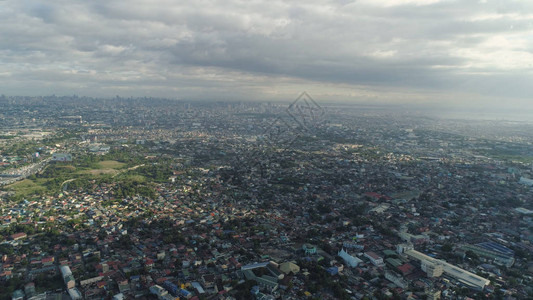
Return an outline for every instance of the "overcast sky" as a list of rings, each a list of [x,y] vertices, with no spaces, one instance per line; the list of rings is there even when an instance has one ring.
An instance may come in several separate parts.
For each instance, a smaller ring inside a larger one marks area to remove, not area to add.
[[[524,105],[533,100],[533,1],[368,0],[316,0],[294,1],[264,0],[177,1],[163,0],[52,0],[48,1],[0,0],[0,94],[21,95],[156,96],[183,99],[294,99],[303,89],[321,100],[382,101],[486,102]]]

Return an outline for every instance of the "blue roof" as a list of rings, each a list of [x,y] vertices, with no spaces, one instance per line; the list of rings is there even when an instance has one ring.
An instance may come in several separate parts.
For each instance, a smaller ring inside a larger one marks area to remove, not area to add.
[[[513,256],[514,255],[514,251],[502,245],[495,242],[485,242],[477,244],[477,246],[493,251],[501,253],[509,256]]]
[[[257,263],[246,265],[241,267],[241,270],[247,270],[261,267],[265,267],[270,263],[268,262],[265,262],[261,263]]]
[[[163,284],[164,286],[169,288],[172,289],[177,289],[177,285],[176,285],[171,282],[167,280],[167,282],[166,280]]]

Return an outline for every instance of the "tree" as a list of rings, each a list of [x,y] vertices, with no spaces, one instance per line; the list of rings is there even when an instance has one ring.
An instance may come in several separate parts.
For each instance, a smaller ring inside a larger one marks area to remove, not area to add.
[[[129,234],[125,234],[120,237],[118,242],[120,246],[121,247],[125,249],[129,249],[133,246],[133,242],[132,242],[130,237]]]
[[[479,259],[478,255],[472,251],[470,250],[469,250],[465,252],[466,256],[474,260],[475,260]]]
[[[14,251],[13,246],[12,246],[8,244],[0,244],[0,254],[3,255],[9,255],[7,256],[13,255]]]
[[[451,252],[453,248],[453,246],[451,244],[447,243],[443,245],[441,249],[443,250],[441,251],[447,252]]]

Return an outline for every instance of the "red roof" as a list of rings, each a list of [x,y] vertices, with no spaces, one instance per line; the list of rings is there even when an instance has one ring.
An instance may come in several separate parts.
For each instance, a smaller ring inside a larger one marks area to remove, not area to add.
[[[166,277],[159,277],[161,278],[157,278],[156,281],[155,279],[156,283],[160,284],[168,280],[167,279]]]
[[[374,259],[378,259],[381,257],[375,253],[371,251],[367,252],[365,254],[373,258]]]
[[[364,195],[377,199],[378,199],[382,198],[387,200],[391,200],[391,198],[387,196],[383,195],[373,192],[366,192]]]
[[[42,259],[42,263],[46,263],[55,261],[54,260],[54,257],[47,257]]]
[[[27,237],[27,234],[22,232],[20,233],[16,233],[12,235],[11,234],[11,238],[15,240],[16,239]]]
[[[403,275],[409,274],[416,268],[408,263],[405,264],[398,267],[398,270],[402,272]]]

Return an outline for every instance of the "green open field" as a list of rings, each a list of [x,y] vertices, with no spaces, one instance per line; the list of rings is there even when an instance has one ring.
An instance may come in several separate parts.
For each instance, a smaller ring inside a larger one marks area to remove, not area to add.
[[[121,179],[127,180],[135,182],[142,183],[146,182],[146,177],[145,177],[141,175],[134,175],[126,174],[128,175],[124,175],[123,179],[121,176]]]
[[[20,181],[12,184],[6,187],[6,188],[10,190],[15,191],[16,194],[21,196],[24,197],[46,191],[46,187],[42,185],[43,181],[43,180],[38,179],[34,181],[34,180],[25,179],[25,180]]]
[[[85,180],[102,178],[102,176],[117,175],[123,170],[119,170],[125,167],[125,164],[114,160],[106,160],[94,164],[92,168],[82,168],[71,165],[51,164],[47,166],[40,175],[32,176],[27,179],[12,184],[3,188],[7,190],[15,191],[15,196],[20,199],[34,195],[61,189],[67,183],[72,184],[72,180]],[[139,175],[134,175],[137,182],[144,182],[145,178]]]
[[[95,176],[108,174],[111,175],[115,175],[119,173],[119,169],[120,169],[124,168],[125,164],[117,161],[111,160],[106,160],[108,161],[104,161],[98,162],[94,168],[86,170],[82,170],[78,171],[78,174],[86,174],[95,175]]]
[[[112,160],[108,160],[106,161],[102,161],[96,164],[101,168],[99,169],[120,169],[124,167],[125,165],[126,164],[116,161]]]
[[[16,201],[30,198],[37,195],[50,194],[58,193],[64,191],[74,190],[87,187],[90,182],[119,182],[123,183],[118,191],[118,195],[127,196],[139,193],[143,195],[153,196],[153,192],[149,189],[148,185],[150,185],[149,178],[153,179],[156,178],[161,181],[166,181],[170,173],[161,171],[160,168],[152,166],[148,167],[142,164],[127,168],[127,164],[114,160],[106,160],[97,162],[65,164],[48,164],[40,173],[33,175],[22,181],[3,187],[3,190],[15,191],[13,198]]]

